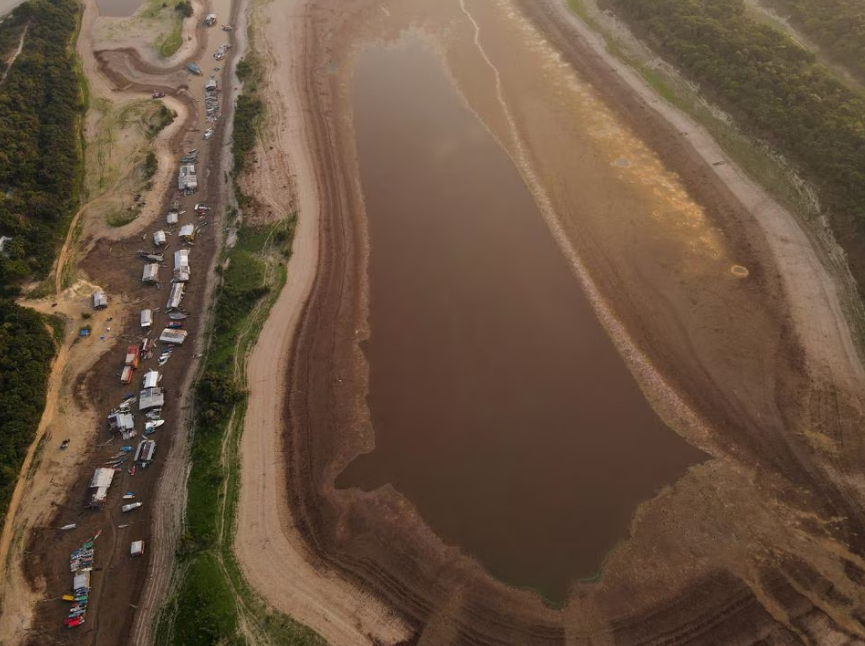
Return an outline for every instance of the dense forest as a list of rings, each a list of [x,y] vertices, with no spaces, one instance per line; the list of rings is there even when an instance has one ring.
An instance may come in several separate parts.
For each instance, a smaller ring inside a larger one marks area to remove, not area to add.
[[[822,206],[830,212],[854,215],[860,224],[865,224],[865,98],[836,80],[828,70],[816,62],[814,55],[775,29],[755,22],[748,17],[742,0],[606,0],[606,2],[660,53],[699,85],[704,93],[732,115],[744,130],[766,141],[798,166],[819,190]]]
[[[27,29],[22,51],[15,60],[0,88],[0,236],[4,236],[0,259],[0,445],[0,513],[5,514],[20,466],[32,441],[44,407],[50,363],[55,351],[53,336],[43,316],[15,304],[22,282],[43,277],[49,272],[57,250],[77,206],[80,168],[79,134],[82,105],[72,43],[78,24],[79,10],[75,0],[31,0],[17,8],[0,26],[0,56],[5,61],[14,53],[23,30]]]
[[[763,0],[764,4],[788,19],[793,26],[821,47],[834,59],[850,68],[861,80],[865,81],[865,0]]]

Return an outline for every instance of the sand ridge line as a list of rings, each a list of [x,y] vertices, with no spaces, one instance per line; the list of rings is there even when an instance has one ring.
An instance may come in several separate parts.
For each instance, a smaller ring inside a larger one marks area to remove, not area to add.
[[[269,110],[268,136],[261,139],[273,144],[272,149],[261,143],[257,150],[259,164],[256,175],[266,179],[269,190],[263,193],[269,204],[287,213],[295,199],[299,216],[286,285],[276,302],[246,365],[249,396],[241,446],[241,486],[234,549],[245,577],[252,587],[275,608],[310,626],[335,646],[396,643],[410,637],[410,630],[377,599],[321,566],[309,562],[303,540],[295,528],[285,497],[286,465],[281,461],[284,400],[287,396],[287,364],[295,332],[314,281],[318,264],[320,206],[317,157],[305,101],[304,75],[312,73],[306,55],[309,24],[307,0],[291,0],[286,4],[269,3],[260,10],[264,27],[256,33],[263,39],[254,47],[266,57],[267,78],[262,87]]]

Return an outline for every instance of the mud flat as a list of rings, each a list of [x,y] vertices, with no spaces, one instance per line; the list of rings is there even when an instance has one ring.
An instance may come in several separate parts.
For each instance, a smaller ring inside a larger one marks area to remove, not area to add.
[[[280,511],[284,536],[306,538],[294,551],[307,554],[321,570],[353,583],[361,596],[374,595],[424,643],[633,644],[663,640],[676,643],[844,643],[864,636],[858,612],[865,573],[862,538],[862,376],[836,293],[799,226],[727,164],[715,171],[716,154],[698,128],[663,109],[622,70],[614,68],[554,4],[538,3],[530,20],[508,2],[320,2],[307,8],[306,93],[321,204],[319,271],[300,323],[290,363],[285,446],[288,509]],[[712,457],[639,507],[625,540],[606,559],[600,581],[576,585],[563,608],[550,608],[536,594],[504,586],[462,551],[441,541],[405,497],[388,485],[369,493],[336,489],[333,483],[348,463],[376,446],[366,398],[371,386],[361,342],[370,338],[367,228],[352,115],[351,80],[357,56],[372,43],[395,47],[409,29],[433,43],[465,100],[509,154],[601,320],[656,412],[671,428]],[[333,606],[337,621],[354,621],[341,604]],[[363,632],[343,635],[342,643],[364,643]],[[257,570],[256,589],[267,589],[267,574]],[[607,195],[608,210],[584,208]]]

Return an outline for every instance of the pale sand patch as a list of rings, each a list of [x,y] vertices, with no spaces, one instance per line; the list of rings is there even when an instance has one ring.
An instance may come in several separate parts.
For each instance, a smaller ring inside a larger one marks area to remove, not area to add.
[[[412,631],[375,598],[340,578],[335,572],[310,564],[286,503],[286,466],[279,461],[282,443],[283,407],[287,391],[287,359],[304,304],[309,296],[316,272],[319,240],[319,188],[316,181],[315,156],[303,94],[306,0],[293,0],[256,7],[257,50],[266,61],[265,100],[269,110],[268,133],[261,139],[269,145],[258,146],[257,189],[259,198],[272,212],[286,214],[294,210],[294,198],[299,216],[287,283],[273,308],[246,368],[250,392],[241,447],[241,488],[234,550],[248,583],[275,608],[311,627],[335,646],[377,643],[394,643],[409,637]]]

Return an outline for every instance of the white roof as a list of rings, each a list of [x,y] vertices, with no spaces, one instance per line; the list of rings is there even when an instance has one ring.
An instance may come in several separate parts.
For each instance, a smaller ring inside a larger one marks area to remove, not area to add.
[[[175,252],[174,259],[175,269],[189,266],[189,249],[182,249]]]
[[[142,282],[154,281],[158,279],[159,263],[149,263],[144,266],[142,277]]]
[[[158,231],[154,232],[153,236],[154,244],[159,245],[166,243],[166,233],[161,230]]]
[[[178,213],[174,212],[169,212],[166,216],[166,220],[169,225],[176,224],[178,221],[179,216]]]
[[[188,281],[190,277],[189,258],[189,249],[182,249],[175,252],[174,257],[174,280],[180,282],[184,282]]]
[[[130,555],[134,556],[139,555],[144,553],[144,542],[145,541],[141,540],[131,542],[130,551]]]
[[[90,485],[91,488],[98,487],[109,487],[114,477],[114,471],[112,468],[100,467],[95,469],[94,474],[91,480]]]
[[[161,388],[155,387],[157,388],[148,388],[141,391],[139,398],[139,411],[145,411],[152,408],[159,408],[163,406],[164,402],[164,394]]]
[[[76,573],[73,579],[73,590],[78,590],[83,588],[90,589],[90,573],[91,572],[87,571]]]
[[[144,388],[154,388],[158,386],[159,376],[159,372],[155,370],[151,370],[144,374]]]
[[[101,467],[96,469],[90,483],[90,488],[95,490],[91,497],[91,505],[98,505],[102,504],[107,496],[108,490],[112,482],[114,475],[114,469]]]
[[[153,317],[151,309],[145,309],[141,310],[140,317],[140,322],[142,327],[149,327],[152,325]]]
[[[180,329],[165,328],[160,335],[159,340],[166,343],[174,343],[179,345],[183,343],[188,335],[187,331]]]
[[[175,309],[180,306],[183,296],[185,287],[183,283],[179,282],[172,285],[167,304],[167,309]]]
[[[131,413],[115,413],[113,416],[114,422],[120,430],[130,430],[134,428],[134,419]]]
[[[185,164],[180,167],[178,175],[178,185],[181,190],[187,188],[193,189],[197,188],[197,178],[194,164]]]
[[[181,227],[179,232],[179,236],[184,237],[189,237],[194,235],[195,229],[193,224],[186,224]]]

